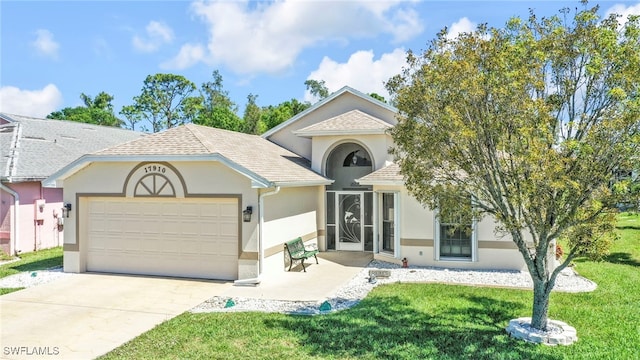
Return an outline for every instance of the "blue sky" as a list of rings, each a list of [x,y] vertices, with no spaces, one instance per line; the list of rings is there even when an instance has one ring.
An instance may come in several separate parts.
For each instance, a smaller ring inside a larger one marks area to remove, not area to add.
[[[313,101],[303,85],[306,79],[325,80],[330,92],[347,85],[366,93],[375,92],[387,97],[383,82],[401,71],[407,49],[420,52],[441,28],[448,27],[450,36],[473,29],[480,23],[501,27],[512,16],[528,17],[529,7],[539,16],[555,15],[562,7],[581,8],[579,1],[425,1],[286,1],[269,2],[247,1],[22,1],[2,0],[0,6],[0,112],[42,117],[64,107],[81,105],[80,93],[94,96],[102,90],[113,95],[116,113],[139,93],[147,74],[170,73],[183,75],[197,85],[210,80],[213,70],[219,70],[223,77],[225,89],[242,110],[249,94],[258,95],[258,106],[275,105],[292,98]],[[640,1],[599,1],[600,13],[640,14]]]

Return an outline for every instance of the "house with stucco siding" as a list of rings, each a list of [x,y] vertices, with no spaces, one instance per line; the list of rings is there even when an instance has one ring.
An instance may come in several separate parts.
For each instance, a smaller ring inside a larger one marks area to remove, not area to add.
[[[440,218],[413,198],[404,187],[403,179],[388,150],[394,143],[388,132],[396,123],[397,109],[349,87],[345,87],[261,136],[251,135],[189,124],[82,156],[48,178],[44,185],[64,189],[64,202],[73,205],[64,232],[64,269],[68,272],[91,271],[233,280],[259,281],[261,274],[288,271],[284,243],[298,237],[321,251],[368,252],[378,259],[398,263],[404,259],[412,265],[475,269],[524,269],[525,264],[510,238],[495,231],[495,223],[489,218],[460,226]]]

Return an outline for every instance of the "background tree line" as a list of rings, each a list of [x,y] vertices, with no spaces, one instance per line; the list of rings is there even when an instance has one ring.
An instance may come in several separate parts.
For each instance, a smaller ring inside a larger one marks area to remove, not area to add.
[[[162,74],[148,75],[144,81],[140,95],[134,96],[132,104],[124,106],[117,117],[112,104],[114,96],[102,91],[94,98],[83,93],[79,96],[83,100],[84,106],[67,107],[46,116],[51,119],[66,120],[152,132],[157,132],[188,123],[253,134],[261,134],[305,110],[311,106],[310,102],[302,102],[293,98],[276,105],[258,106],[258,94],[247,94],[247,102],[242,116],[239,115],[239,107],[231,98],[223,86],[223,79],[218,70],[214,70],[210,81],[203,83],[199,88],[192,82],[183,76],[174,74]],[[319,99],[328,98],[329,92],[323,80],[306,80],[305,85],[312,95]],[[378,100],[385,101],[383,97],[376,94],[370,95]]]

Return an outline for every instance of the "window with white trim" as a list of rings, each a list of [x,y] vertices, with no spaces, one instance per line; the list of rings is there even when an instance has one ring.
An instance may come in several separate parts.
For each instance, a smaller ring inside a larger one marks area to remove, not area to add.
[[[436,213],[435,230],[435,254],[436,260],[458,260],[475,261],[477,252],[476,229],[476,223],[471,212],[471,201],[467,204],[460,204],[452,211],[439,211]],[[451,206],[450,202],[447,206]]]

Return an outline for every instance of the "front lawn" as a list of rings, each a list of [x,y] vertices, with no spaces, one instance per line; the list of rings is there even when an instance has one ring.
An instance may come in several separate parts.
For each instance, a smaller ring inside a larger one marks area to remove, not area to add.
[[[618,229],[622,239],[614,245],[607,261],[595,263],[581,259],[576,262],[576,270],[599,284],[595,292],[578,294],[554,293],[551,298],[550,317],[567,322],[578,329],[579,342],[567,347],[552,347],[529,344],[510,339],[503,330],[511,318],[530,315],[532,296],[530,291],[433,284],[396,284],[376,287],[356,308],[321,316],[297,316],[257,313],[236,313],[184,314],[164,323],[106,355],[102,359],[286,359],[579,359],[640,359],[640,263],[640,215],[621,215]]]
[[[49,269],[55,267],[62,266],[63,256],[62,247],[56,247],[56,248],[41,250],[35,252],[25,253],[20,255],[20,260],[2,265],[0,265],[0,278],[24,272]],[[0,295],[19,290],[21,288],[0,288]]]

